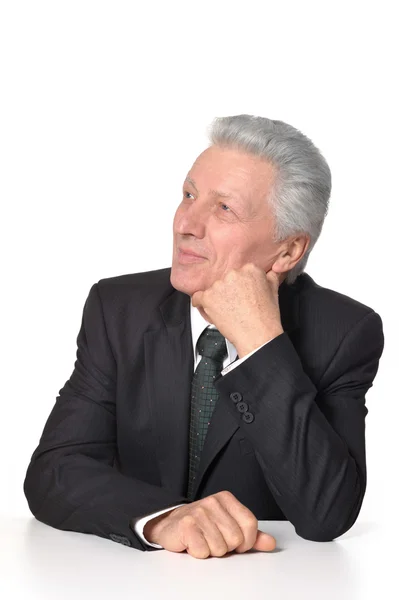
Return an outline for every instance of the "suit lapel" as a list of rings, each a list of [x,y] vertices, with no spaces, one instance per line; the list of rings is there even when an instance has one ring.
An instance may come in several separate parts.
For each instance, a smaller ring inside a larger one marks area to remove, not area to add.
[[[194,369],[190,315],[190,296],[172,288],[172,292],[159,308],[162,319],[159,328],[145,333],[145,363],[148,395],[154,421],[154,429],[157,455],[162,486],[182,495],[186,495],[188,482],[191,381]],[[222,402],[218,402],[214,410],[203,448],[197,480],[196,492],[214,459],[227,443],[239,427],[236,421],[225,408]],[[289,335],[298,327],[298,300],[297,285],[289,286],[283,282],[279,289],[279,302],[282,325],[285,332]]]
[[[161,486],[184,496],[187,490],[189,458],[188,454],[190,411],[191,379],[194,367],[194,361],[191,337],[190,312],[190,296],[171,288],[172,292],[159,308],[162,319],[159,329],[144,333],[145,353],[145,365],[148,396],[152,411],[156,448],[161,482]]]

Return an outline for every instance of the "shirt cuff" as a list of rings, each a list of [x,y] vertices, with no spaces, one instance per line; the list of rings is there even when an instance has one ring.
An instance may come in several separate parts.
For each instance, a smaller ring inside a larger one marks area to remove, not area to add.
[[[229,372],[247,359],[253,354],[272,340],[269,340],[248,354],[235,361],[231,363],[222,370],[221,373],[222,376],[226,375]]]
[[[164,513],[172,510],[178,507],[186,504],[178,504],[180,505],[172,506],[141,518],[136,522],[134,526],[134,530],[140,539],[148,545],[160,549],[164,548],[161,545],[149,542],[145,537],[143,533],[144,528],[146,523],[150,520]]]

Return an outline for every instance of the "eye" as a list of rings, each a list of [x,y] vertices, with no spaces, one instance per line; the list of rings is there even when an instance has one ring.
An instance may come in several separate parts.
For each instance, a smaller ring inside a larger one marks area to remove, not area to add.
[[[223,210],[223,212],[229,212],[233,214],[233,212],[231,208],[227,205],[223,203],[219,203],[220,206],[223,207],[227,207],[225,208],[229,210]],[[190,196],[193,198],[194,198],[193,194],[187,191],[183,191],[184,200],[185,199],[189,199],[188,196]]]

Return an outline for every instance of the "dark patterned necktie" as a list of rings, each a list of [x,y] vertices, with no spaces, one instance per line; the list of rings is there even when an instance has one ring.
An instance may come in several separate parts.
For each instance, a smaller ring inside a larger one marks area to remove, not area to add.
[[[207,327],[200,336],[197,343],[197,350],[202,357],[193,376],[191,390],[191,403],[189,449],[189,479],[187,497],[193,501],[193,491],[195,487],[200,458],[208,428],[215,405],[219,396],[213,382],[222,369],[223,361],[227,354],[227,349],[224,336],[216,329],[211,329]]]

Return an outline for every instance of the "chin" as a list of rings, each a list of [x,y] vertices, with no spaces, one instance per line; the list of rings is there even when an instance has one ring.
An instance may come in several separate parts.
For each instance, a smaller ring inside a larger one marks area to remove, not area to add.
[[[174,273],[172,268],[170,278],[170,282],[173,287],[177,290],[191,295],[191,290],[192,286],[188,280],[188,277],[185,277],[180,274],[178,274]]]
[[[201,289],[200,285],[194,281],[194,278],[188,274],[180,273],[175,272],[172,267],[170,278],[170,282],[173,287],[177,290],[192,296],[197,290]]]

